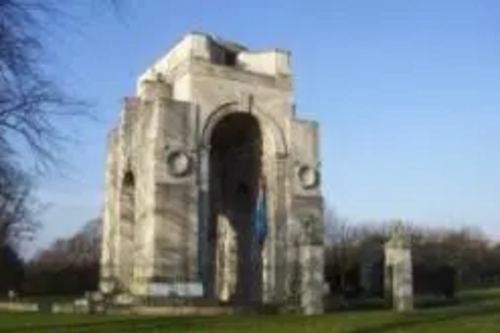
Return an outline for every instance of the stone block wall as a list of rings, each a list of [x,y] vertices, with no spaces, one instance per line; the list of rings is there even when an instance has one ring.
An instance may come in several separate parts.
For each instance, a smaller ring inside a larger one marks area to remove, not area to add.
[[[305,245],[314,246],[315,260],[322,261],[323,207],[321,191],[318,123],[298,119],[295,114],[289,53],[281,50],[254,52],[242,46],[198,33],[193,33],[186,36],[139,78],[137,85],[137,96],[125,100],[119,124],[109,135],[107,161],[102,264],[103,286],[110,281],[118,281],[132,294],[141,295],[151,292],[151,284],[179,280],[204,283],[206,297],[213,297],[214,284],[207,250],[211,245],[208,236],[208,218],[210,214],[210,179],[209,161],[211,136],[218,123],[228,115],[236,113],[247,113],[256,119],[262,133],[262,170],[267,182],[269,232],[263,249],[261,302],[279,304],[286,300],[292,262],[292,243],[298,240]],[[133,226],[126,227],[124,211],[132,204],[124,200],[125,178],[133,176]],[[323,272],[303,264],[304,281],[319,279]],[[320,304],[307,306],[315,313],[320,312]],[[132,274],[127,270],[123,266],[132,266]]]

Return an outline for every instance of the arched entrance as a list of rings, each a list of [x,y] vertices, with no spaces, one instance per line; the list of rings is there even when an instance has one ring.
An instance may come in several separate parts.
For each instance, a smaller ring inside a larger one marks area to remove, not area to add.
[[[235,112],[225,116],[215,125],[210,138],[209,190],[210,204],[210,217],[208,225],[210,273],[215,296],[222,301],[244,304],[260,299],[262,281],[260,247],[256,242],[252,227],[255,213],[262,167],[262,136],[258,121],[254,116],[248,113]]]
[[[133,276],[135,252],[135,190],[136,186],[135,177],[131,171],[125,173],[122,184],[120,196],[120,222],[119,226],[120,238],[120,256],[118,269],[121,282],[124,286],[130,286]]]

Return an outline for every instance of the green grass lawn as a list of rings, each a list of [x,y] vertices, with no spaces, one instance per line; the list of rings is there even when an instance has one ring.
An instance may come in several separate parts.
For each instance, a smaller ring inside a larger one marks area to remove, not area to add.
[[[18,314],[0,314],[0,332],[156,332],[255,332],[262,333],[289,332],[373,333],[438,332],[469,333],[500,332],[500,290],[467,292],[462,295],[460,305],[443,308],[418,310],[406,315],[385,311],[348,312],[311,317],[285,315],[279,316],[238,315],[234,316],[195,318],[179,317],[175,318],[159,317],[76,315]]]

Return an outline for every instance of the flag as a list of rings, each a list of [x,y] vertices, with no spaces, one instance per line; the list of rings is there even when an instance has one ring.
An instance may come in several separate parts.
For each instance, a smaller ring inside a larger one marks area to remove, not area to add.
[[[258,194],[256,208],[254,218],[254,234],[260,245],[263,243],[267,235],[267,211],[266,188],[265,183],[262,179],[259,184]]]

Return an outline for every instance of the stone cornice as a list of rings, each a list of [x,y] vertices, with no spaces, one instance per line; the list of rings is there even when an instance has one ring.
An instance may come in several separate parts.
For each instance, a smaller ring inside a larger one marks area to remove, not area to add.
[[[263,86],[270,88],[291,92],[292,88],[292,79],[288,76],[283,76],[279,77],[251,72],[237,67],[231,67],[227,68],[224,66],[208,63],[202,59],[192,58],[181,63],[171,70],[168,76],[168,80],[171,82],[181,79],[186,74],[191,73],[195,75],[221,78],[227,80],[231,80],[243,83],[252,83],[256,85]]]

